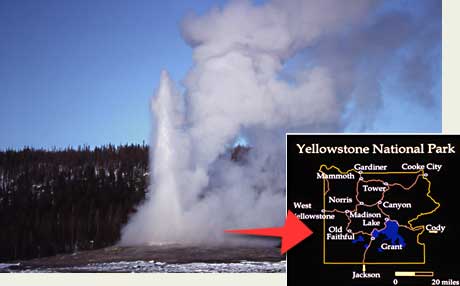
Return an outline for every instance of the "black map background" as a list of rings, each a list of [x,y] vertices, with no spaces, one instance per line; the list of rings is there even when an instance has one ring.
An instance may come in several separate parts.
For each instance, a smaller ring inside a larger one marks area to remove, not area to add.
[[[358,279],[352,280],[352,271],[361,272],[362,265],[323,265],[322,250],[323,220],[303,220],[313,230],[314,234],[289,251],[287,257],[287,269],[288,285],[304,285],[316,281],[320,285],[330,285],[334,282],[338,285],[393,285],[394,271],[435,271],[434,279],[448,280],[450,278],[456,280],[460,279],[460,262],[459,239],[460,235],[458,195],[460,191],[460,136],[456,135],[317,135],[287,135],[287,208],[295,213],[303,212],[315,214],[320,213],[322,206],[322,180],[316,179],[316,173],[321,164],[334,165],[342,170],[352,169],[354,164],[359,163],[363,165],[372,163],[382,165],[388,165],[388,171],[401,171],[401,163],[420,164],[434,163],[443,165],[440,173],[435,171],[425,170],[431,183],[431,196],[442,205],[435,213],[427,216],[423,219],[419,219],[418,223],[442,224],[446,226],[444,233],[435,235],[425,233],[421,236],[421,240],[426,243],[426,265],[367,265],[367,273],[373,273],[377,272],[381,274],[381,279]],[[328,154],[299,154],[296,144],[304,144],[309,145],[315,143],[325,146],[370,146],[382,143],[388,145],[411,146],[423,143],[427,144],[432,143],[442,146],[452,143],[455,147],[457,154],[370,154],[366,155]],[[426,278],[398,277],[398,285],[432,285],[432,278]],[[293,205],[294,200],[312,204],[313,210],[305,210],[295,209]],[[341,255],[346,259],[349,249],[343,247]]]

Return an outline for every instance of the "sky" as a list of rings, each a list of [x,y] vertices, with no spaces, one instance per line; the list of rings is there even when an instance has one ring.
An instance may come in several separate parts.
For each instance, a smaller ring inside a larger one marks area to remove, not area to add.
[[[166,69],[179,86],[193,64],[192,49],[182,37],[180,24],[185,15],[191,12],[202,14],[214,7],[224,5],[226,1],[213,1],[209,0],[191,1],[183,0],[161,1],[140,0],[134,1],[100,0],[63,1],[57,0],[0,1],[0,150],[10,148],[18,149],[27,146],[38,148],[65,147],[83,145],[97,146],[106,144],[149,143],[151,125],[150,100],[158,85],[161,70]],[[374,122],[366,128],[365,132],[441,132],[441,78],[440,65],[441,53],[433,58],[437,67],[432,75],[433,82],[426,87],[435,96],[426,104],[412,104],[418,100],[424,100],[413,96],[399,96],[406,91],[391,80],[391,72],[380,83],[383,94],[383,106],[377,111]],[[416,15],[424,4],[413,6],[414,1],[387,1],[376,14],[385,10],[404,10]],[[302,54],[286,63],[286,71],[305,59]],[[362,131],[360,127],[350,124],[344,131]],[[428,15],[427,21],[437,21],[441,19],[435,15]]]

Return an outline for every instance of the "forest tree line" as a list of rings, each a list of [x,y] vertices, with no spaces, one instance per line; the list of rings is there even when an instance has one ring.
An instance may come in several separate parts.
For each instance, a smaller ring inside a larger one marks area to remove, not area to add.
[[[19,151],[13,150],[0,151],[0,261],[35,258],[58,254],[105,247],[114,244],[119,240],[121,228],[127,221],[130,214],[135,211],[136,206],[145,198],[148,182],[148,169],[149,153],[147,145],[128,145],[120,146],[109,145],[92,149],[87,146],[62,150],[39,150],[28,148]]]

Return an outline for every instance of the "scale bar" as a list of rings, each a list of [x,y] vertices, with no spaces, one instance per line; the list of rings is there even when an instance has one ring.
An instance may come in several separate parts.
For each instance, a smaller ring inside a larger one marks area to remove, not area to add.
[[[434,276],[434,272],[426,271],[396,271],[395,274],[396,277],[432,277]]]

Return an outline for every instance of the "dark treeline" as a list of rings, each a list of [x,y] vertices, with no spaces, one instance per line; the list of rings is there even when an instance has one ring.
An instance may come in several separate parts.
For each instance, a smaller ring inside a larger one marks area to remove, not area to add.
[[[35,150],[27,148],[20,151],[0,151],[0,261],[40,257],[89,249],[99,248],[114,244],[119,240],[121,228],[127,221],[129,215],[144,198],[148,181],[148,145],[129,145],[116,147],[112,145],[91,149],[85,146],[77,149],[53,150]]]

